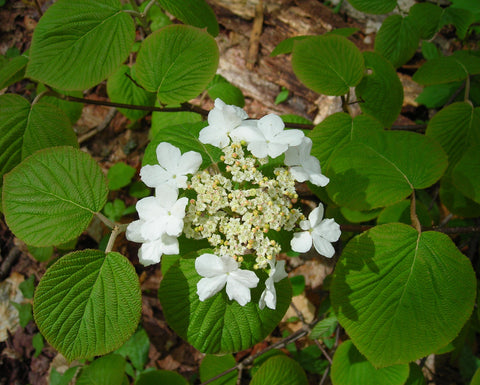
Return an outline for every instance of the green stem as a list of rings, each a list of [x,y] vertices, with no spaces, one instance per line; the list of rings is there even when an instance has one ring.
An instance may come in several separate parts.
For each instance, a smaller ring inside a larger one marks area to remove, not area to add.
[[[46,90],[42,92],[36,96],[32,102],[32,106],[36,104],[42,97],[50,93],[50,91],[48,90]]]

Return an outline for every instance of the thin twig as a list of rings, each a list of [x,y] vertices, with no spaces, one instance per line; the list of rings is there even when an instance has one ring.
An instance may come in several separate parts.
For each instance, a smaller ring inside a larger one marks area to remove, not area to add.
[[[323,385],[325,382],[328,376],[330,368],[330,366],[328,366],[325,370],[325,371],[322,377],[320,383],[319,381],[319,385]]]
[[[14,246],[9,252],[3,261],[0,267],[0,281],[2,281],[5,279],[9,272],[11,267],[17,259],[21,254],[21,250],[16,246]]]

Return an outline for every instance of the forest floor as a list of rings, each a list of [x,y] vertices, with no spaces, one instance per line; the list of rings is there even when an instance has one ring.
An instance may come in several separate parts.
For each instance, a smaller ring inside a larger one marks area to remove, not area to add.
[[[270,57],[270,53],[279,42],[291,36],[321,34],[336,28],[353,27],[360,29],[350,39],[362,50],[372,50],[375,33],[372,29],[378,21],[353,17],[343,11],[334,14],[331,8],[316,0],[265,0],[263,11],[255,16],[256,0],[209,0],[220,24],[220,35],[216,38],[220,49],[220,64],[218,72],[242,90],[246,99],[245,109],[250,117],[258,118],[270,112],[301,115],[317,123],[332,113],[341,111],[340,98],[320,96],[302,85],[295,76],[291,68],[289,55]],[[0,384],[26,384],[41,385],[48,384],[52,367],[59,371],[65,370],[67,363],[54,349],[46,345],[37,357],[31,339],[39,331],[32,320],[25,328],[18,325],[18,316],[5,299],[19,298],[19,283],[34,275],[37,284],[49,264],[35,260],[24,245],[12,235],[2,218],[0,218],[0,288],[8,285],[10,292],[1,294],[0,321],[0,351]],[[156,293],[162,278],[159,265],[144,267],[137,262],[137,246],[119,236],[115,248],[132,261],[140,278],[143,294],[142,325],[151,340],[148,367],[176,371],[188,378],[196,374],[203,355],[178,337],[166,324]],[[81,149],[90,153],[106,172],[114,163],[123,162],[139,170],[143,152],[148,141],[150,118],[145,118],[133,125],[119,112],[109,107],[85,105],[80,119],[74,127],[78,133]],[[29,48],[33,32],[40,15],[28,1],[8,0],[0,10],[0,55],[13,47],[22,52]],[[305,275],[307,294],[295,298],[296,306],[308,321],[312,319],[323,295],[322,287],[323,279],[332,271],[334,262],[308,256],[288,266],[290,276]],[[414,124],[414,120],[428,118],[428,111],[415,103],[415,98],[422,89],[411,80],[411,75],[421,64],[420,55],[399,70],[399,75],[405,88],[405,100],[401,115],[395,124],[400,125]],[[108,229],[95,221],[78,241],[76,249],[97,248]],[[284,324],[268,340],[235,357],[239,359],[263,348],[267,344],[277,341],[283,330],[299,328],[300,324]],[[456,384],[457,371],[446,364],[441,375],[434,378],[437,385]],[[34,91],[27,80],[0,92],[14,92],[31,99]],[[86,97],[99,100],[107,100],[105,83],[87,92]],[[109,200],[122,199],[128,206],[136,203],[125,189],[110,193]],[[258,41],[251,36],[255,18],[263,17]],[[209,111],[214,103],[205,96],[192,101]],[[283,87],[289,91],[289,99],[277,105],[275,99]],[[44,11],[52,1],[39,1]],[[134,214],[121,219],[126,223],[135,219]],[[321,376],[312,375],[312,383],[318,383]]]

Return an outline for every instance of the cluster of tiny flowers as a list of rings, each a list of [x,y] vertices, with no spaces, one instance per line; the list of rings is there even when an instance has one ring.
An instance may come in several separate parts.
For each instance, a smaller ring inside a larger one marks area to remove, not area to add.
[[[202,277],[197,285],[197,294],[202,302],[225,288],[228,297],[243,306],[251,300],[250,289],[256,287],[259,281],[255,270],[264,269],[268,274],[258,307],[276,309],[276,295],[275,284],[286,277],[285,261],[276,261],[282,247],[270,236],[282,230],[294,232],[291,242],[292,251],[306,252],[313,246],[323,256],[332,257],[335,251],[331,243],[337,241],[340,236],[340,229],[333,219],[323,219],[323,208],[321,204],[311,212],[307,219],[298,208],[293,207],[298,198],[294,183],[308,181],[319,186],[324,186],[330,181],[321,172],[319,160],[311,155],[312,141],[299,130],[285,130],[282,119],[272,113],[258,120],[249,120],[246,112],[235,106],[229,106],[217,98],[214,109],[208,114],[208,126],[200,131],[199,139],[202,143],[216,146],[222,150],[221,162],[206,170],[198,170],[202,162],[201,154],[191,151],[181,155],[179,149],[166,142],[160,143],[157,149],[158,164],[142,167],[141,177],[145,184],[155,188],[155,196],[142,199],[137,204],[139,220],[132,222],[127,229],[127,239],[142,243],[139,253],[139,260],[146,265],[160,262],[162,254],[179,254],[177,237],[182,233],[188,238],[208,240],[214,252],[200,255],[195,261],[196,272]],[[262,167],[268,163],[270,158],[275,158],[284,154],[284,166],[275,168],[272,176],[267,176]],[[245,256],[254,256],[255,262],[253,270],[242,269]],[[180,189],[184,189],[189,196],[194,192],[195,198],[178,197]]]

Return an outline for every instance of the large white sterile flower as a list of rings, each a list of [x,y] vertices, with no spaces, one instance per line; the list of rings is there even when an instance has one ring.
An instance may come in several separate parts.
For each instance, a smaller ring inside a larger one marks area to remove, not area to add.
[[[197,284],[197,291],[200,301],[204,301],[221,291],[226,284],[226,292],[230,300],[235,300],[242,306],[246,305],[251,299],[250,289],[257,286],[259,279],[253,271],[239,269],[239,263],[229,256],[217,256],[213,254],[204,254],[195,259],[195,268],[199,275],[203,277]]]
[[[319,254],[329,258],[333,257],[335,251],[331,243],[337,241],[341,235],[340,226],[332,219],[323,219],[324,209],[321,204],[311,212],[308,219],[300,222],[300,227],[306,231],[295,233],[291,243],[292,250],[299,252],[307,252],[312,247],[312,243]]]
[[[271,269],[268,277],[265,282],[266,289],[262,293],[260,298],[259,305],[260,309],[262,309],[266,306],[271,309],[276,310],[276,291],[274,283],[278,282],[288,276],[285,270],[285,261],[278,261],[275,265],[272,260],[270,263]]]
[[[296,146],[300,144],[304,135],[302,131],[296,129],[284,130],[285,125],[280,117],[274,114],[269,114],[258,120],[256,125],[242,126],[232,131],[231,136],[234,140],[244,141],[248,144],[247,148],[256,158],[264,158],[268,156],[275,158],[285,152],[291,146]]]
[[[203,143],[213,145],[220,148],[223,148],[229,145],[230,141],[229,135],[231,131],[241,125],[244,120],[248,118],[247,113],[242,109],[233,105],[226,105],[222,100],[217,98],[215,101],[215,107],[208,113],[208,121],[209,125],[202,129],[199,134],[199,140]]]
[[[177,188],[187,188],[187,174],[192,174],[196,172],[202,163],[202,158],[200,154],[194,151],[185,152],[182,156],[180,149],[167,142],[162,142],[157,146],[156,153],[159,165],[147,165],[143,167],[140,172],[141,179],[147,186],[157,188],[165,183]]]
[[[312,140],[305,136],[299,146],[289,147],[285,154],[285,165],[290,166],[290,171],[295,180],[300,182],[309,181],[318,186],[325,187],[329,182],[329,178],[322,174],[319,160],[314,156],[311,155],[312,144]]]

